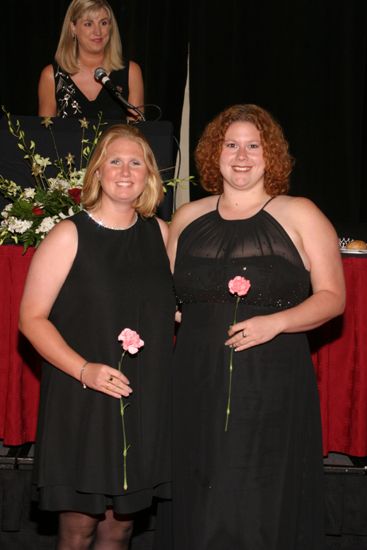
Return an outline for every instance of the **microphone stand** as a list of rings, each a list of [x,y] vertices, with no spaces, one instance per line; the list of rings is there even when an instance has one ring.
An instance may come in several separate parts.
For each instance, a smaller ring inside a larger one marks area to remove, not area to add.
[[[125,98],[122,95],[116,88],[114,91],[115,95],[124,106],[124,107],[133,111],[137,114],[139,118],[136,122],[145,122],[146,120],[144,115],[142,111],[137,107],[127,102]]]

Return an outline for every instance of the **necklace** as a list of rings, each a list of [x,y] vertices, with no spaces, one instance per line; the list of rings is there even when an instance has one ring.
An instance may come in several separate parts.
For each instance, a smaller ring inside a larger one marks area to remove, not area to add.
[[[86,211],[87,215],[96,223],[103,228],[112,230],[119,231],[127,230],[133,227],[136,223],[138,219],[138,215],[135,211],[135,215],[133,221],[130,225],[123,227],[113,227],[109,226],[104,223],[103,219],[99,218],[94,218],[90,212]]]

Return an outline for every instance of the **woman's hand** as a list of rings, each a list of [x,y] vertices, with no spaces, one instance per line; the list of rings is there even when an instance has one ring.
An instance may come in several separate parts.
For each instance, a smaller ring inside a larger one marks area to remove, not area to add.
[[[129,385],[129,381],[126,376],[117,370],[106,365],[98,363],[87,363],[83,371],[82,381],[88,388],[96,390],[118,399],[120,399],[122,396],[127,397],[133,392]]]
[[[266,342],[270,341],[282,331],[278,319],[278,314],[273,315],[257,316],[244,321],[239,322],[231,326],[228,331],[229,338],[225,343],[226,346],[233,347],[235,351],[241,351]]]

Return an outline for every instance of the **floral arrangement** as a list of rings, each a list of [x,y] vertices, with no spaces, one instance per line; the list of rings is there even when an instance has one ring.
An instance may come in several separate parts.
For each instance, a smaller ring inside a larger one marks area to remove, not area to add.
[[[228,288],[230,293],[237,296],[235,307],[233,325],[237,323],[237,313],[238,305],[241,299],[242,298],[247,295],[248,291],[250,290],[251,284],[249,280],[241,276],[237,276],[228,281]],[[229,430],[228,429],[228,425],[231,409],[231,394],[232,388],[233,366],[233,353],[234,349],[232,346],[230,350],[229,373],[229,385],[226,412],[225,431]]]
[[[136,354],[140,348],[144,346],[144,341],[140,337],[138,333],[128,328],[124,328],[118,337],[118,339],[121,343],[123,350],[118,366],[119,372],[122,372],[122,362],[124,357],[127,352],[132,355]],[[128,487],[127,478],[127,453],[130,447],[130,446],[127,442],[125,423],[125,410],[129,403],[125,403],[122,397],[120,399],[120,411],[122,423],[123,443],[123,487],[126,491]]]
[[[50,117],[43,118],[41,123],[50,134],[54,146],[56,159],[45,158],[37,153],[34,141],[27,141],[18,119],[14,124],[9,113],[2,107],[6,117],[9,131],[17,140],[18,148],[24,152],[24,158],[29,165],[34,182],[34,187],[23,188],[14,181],[6,179],[0,175],[0,193],[10,201],[0,213],[0,244],[23,244],[25,252],[29,246],[37,246],[56,223],[80,211],[82,207],[80,203],[81,191],[86,165],[101,133],[101,114],[99,115],[97,124],[93,126],[93,134],[91,139],[87,138],[86,132],[90,123],[84,118],[79,120],[81,131],[81,144],[80,157],[77,162],[75,158],[70,152],[64,159],[60,157],[58,151],[52,127],[54,123]],[[56,168],[56,177],[50,177],[46,175],[47,169],[50,165]]]
[[[92,126],[93,132],[89,139],[86,132],[91,124],[84,118],[79,120],[81,131],[81,143],[79,159],[70,153],[64,158],[60,157],[52,127],[54,123],[51,117],[46,117],[42,119],[41,123],[50,134],[55,152],[55,159],[45,158],[36,152],[36,145],[34,141],[28,141],[18,119],[13,123],[10,115],[2,105],[2,110],[6,116],[9,131],[17,140],[17,146],[24,154],[24,159],[29,165],[34,182],[34,187],[24,188],[13,181],[6,179],[0,175],[0,192],[9,202],[0,213],[0,244],[22,244],[25,252],[29,246],[37,247],[54,225],[60,221],[79,212],[82,208],[81,201],[81,192],[85,171],[90,157],[102,132],[102,112],[98,115],[97,123]],[[181,178],[176,177],[162,181],[166,193],[169,187],[173,187],[173,203],[175,208],[177,187],[187,184],[194,184],[193,177]],[[57,168],[55,177],[49,177],[47,173],[49,167]],[[171,170],[175,167],[169,167],[164,170]]]

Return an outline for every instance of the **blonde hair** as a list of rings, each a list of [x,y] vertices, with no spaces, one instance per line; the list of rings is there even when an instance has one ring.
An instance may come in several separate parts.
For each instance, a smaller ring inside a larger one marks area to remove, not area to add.
[[[110,5],[106,0],[73,0],[69,6],[65,15],[58,45],[55,56],[55,60],[59,66],[69,74],[74,74],[79,71],[78,58],[78,43],[72,32],[71,23],[75,23],[87,13],[93,13],[103,9],[107,12],[111,25],[110,38],[105,48],[104,57],[104,67],[107,72],[124,68],[121,39],[117,22]]]
[[[89,162],[84,179],[82,194],[82,203],[84,207],[89,210],[97,206],[100,201],[102,192],[101,183],[97,174],[98,170],[105,161],[107,148],[113,141],[119,138],[125,138],[137,143],[141,146],[144,158],[148,171],[147,181],[144,189],[142,193],[137,199],[134,205],[135,210],[143,217],[152,217],[154,214],[158,205],[163,200],[163,185],[153,151],[145,137],[136,127],[123,124],[117,124],[110,127],[103,132],[98,142]]]

